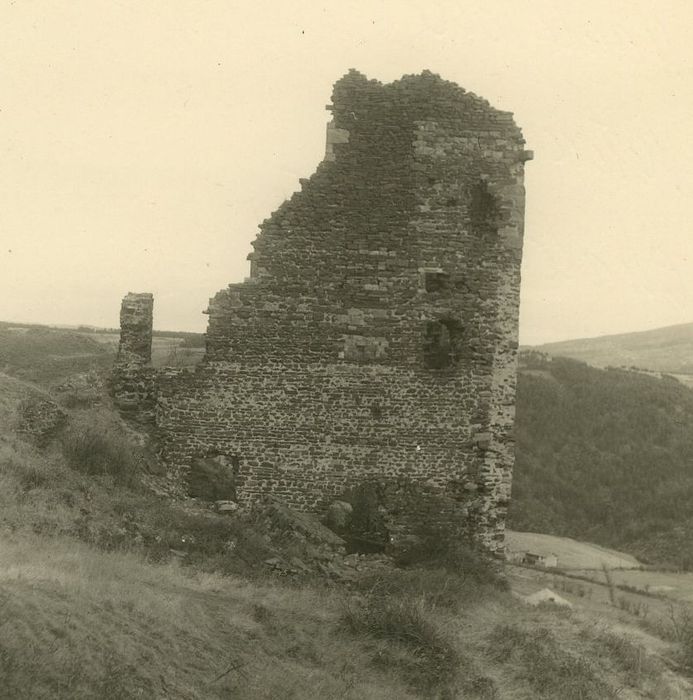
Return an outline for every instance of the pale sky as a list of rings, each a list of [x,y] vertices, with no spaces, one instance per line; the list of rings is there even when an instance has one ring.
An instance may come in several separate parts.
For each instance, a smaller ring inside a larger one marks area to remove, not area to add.
[[[117,326],[120,298],[129,290],[155,293],[155,328],[204,331],[207,300],[220,289],[248,275],[247,255],[259,224],[312,173],[322,157],[332,84],[351,67],[384,82],[427,68],[513,113],[536,157],[526,168],[527,205],[520,335],[524,344],[620,332],[693,321],[692,227],[693,199],[693,3],[681,0],[609,0],[555,1],[376,0],[240,2],[229,0],[0,0],[0,320]]]

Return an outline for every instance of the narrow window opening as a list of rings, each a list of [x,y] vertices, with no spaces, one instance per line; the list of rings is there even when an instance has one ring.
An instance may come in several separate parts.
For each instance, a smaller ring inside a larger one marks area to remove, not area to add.
[[[427,322],[424,331],[424,363],[427,368],[434,369],[442,369],[453,366],[457,363],[462,332],[462,327],[460,323],[452,318]]]
[[[449,274],[439,270],[433,271],[424,271],[423,276],[424,287],[425,291],[431,293],[440,292],[444,292],[448,290],[450,285],[450,278]]]
[[[489,192],[487,182],[481,181],[471,188],[470,195],[469,211],[470,221],[474,229],[482,233],[496,233],[498,229],[499,210],[496,199],[493,194]]]

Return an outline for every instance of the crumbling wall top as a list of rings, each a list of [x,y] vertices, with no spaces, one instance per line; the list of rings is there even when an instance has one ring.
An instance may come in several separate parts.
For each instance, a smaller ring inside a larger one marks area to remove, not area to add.
[[[358,71],[352,69],[335,83],[332,96],[332,104],[326,107],[333,115],[335,127],[345,129],[358,129],[361,123],[370,116],[378,116],[384,110],[392,116],[394,110],[411,122],[433,119],[441,121],[464,119],[466,125],[473,128],[477,123],[488,128],[489,118],[507,128],[513,126],[517,136],[521,138],[521,131],[513,122],[513,113],[496,109],[486,100],[450,81],[445,80],[427,69],[418,74],[405,75],[400,79],[387,84],[368,78]]]

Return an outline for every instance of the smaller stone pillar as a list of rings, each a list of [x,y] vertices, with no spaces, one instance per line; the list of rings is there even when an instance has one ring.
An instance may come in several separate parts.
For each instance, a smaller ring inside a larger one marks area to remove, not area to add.
[[[149,293],[127,293],[122,302],[120,316],[120,341],[116,360],[112,375],[111,389],[115,404],[123,415],[136,422],[143,424],[151,424],[155,422],[156,400],[156,370],[151,366],[153,314],[153,295]]]
[[[127,293],[122,302],[120,316],[120,340],[117,360],[118,364],[147,364],[151,362],[153,315],[153,295],[149,293]]]

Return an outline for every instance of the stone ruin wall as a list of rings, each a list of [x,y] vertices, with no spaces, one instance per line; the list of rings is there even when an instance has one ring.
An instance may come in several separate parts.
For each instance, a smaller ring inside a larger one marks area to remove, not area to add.
[[[320,511],[347,489],[363,480],[404,477],[452,498],[466,527],[494,551],[501,547],[511,485],[520,274],[524,211],[523,163],[531,157],[510,113],[493,110],[486,101],[428,72],[383,85],[352,71],[334,86],[326,156],[314,175],[264,223],[252,247],[250,279],[221,291],[210,301],[206,356],[194,371],[165,369],[153,376],[147,362],[145,319],[150,320],[151,297],[128,295],[123,305],[120,371],[123,404],[145,420],[152,418],[172,480],[179,483],[196,457],[223,454],[234,467],[239,501],[248,502],[270,492],[301,511]]]
[[[115,369],[113,373],[111,389],[115,403],[122,414],[139,423],[149,423],[155,420],[157,385],[157,374],[151,366],[153,318],[153,295],[149,293],[128,293],[122,301],[120,316],[120,340]]]

